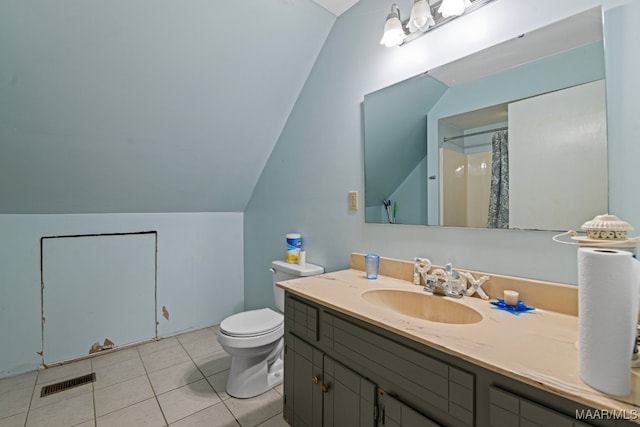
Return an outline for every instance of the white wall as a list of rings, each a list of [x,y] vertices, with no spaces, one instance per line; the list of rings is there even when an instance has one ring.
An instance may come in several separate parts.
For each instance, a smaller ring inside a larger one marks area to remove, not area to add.
[[[440,152],[439,167],[441,179],[441,212],[442,224],[448,226],[481,227],[487,227],[491,177],[491,164],[492,158],[491,151],[475,152],[467,154],[441,147]]]
[[[440,179],[442,187],[440,192],[441,196],[441,214],[442,224],[448,226],[466,226],[467,222],[467,213],[468,193],[467,188],[469,184],[467,159],[464,153],[452,150],[440,148]]]
[[[487,227],[491,184],[492,158],[492,154],[490,150],[488,151],[466,154],[467,190],[467,214],[466,225],[472,227]]]
[[[35,369],[39,366],[40,358],[36,353],[41,350],[40,238],[44,236],[147,231],[156,230],[158,235],[157,275],[158,335],[165,336],[218,323],[225,317],[243,309],[243,213],[186,213],[182,214],[97,214],[75,215],[0,215],[0,326],[0,378]],[[78,301],[74,295],[68,295],[69,301],[80,304],[90,304],[94,301]],[[169,313],[169,320],[164,319],[160,310],[165,305]]]
[[[527,99],[509,104],[509,224],[510,228],[556,230],[578,229],[580,225],[594,217],[608,212],[608,189],[607,168],[605,159],[607,154],[606,127],[605,81],[599,80]],[[536,195],[534,203],[531,197],[532,193]]]

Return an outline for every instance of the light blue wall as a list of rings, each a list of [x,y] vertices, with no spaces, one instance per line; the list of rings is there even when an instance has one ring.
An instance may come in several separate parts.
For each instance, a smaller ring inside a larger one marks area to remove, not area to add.
[[[365,95],[363,106],[363,124],[366,143],[364,153],[366,167],[365,174],[365,206],[382,206],[382,200],[391,198],[391,194],[395,192],[426,155],[427,149],[426,115],[448,87],[432,77],[423,74],[373,93]],[[376,222],[371,218],[366,216],[366,222]],[[404,223],[426,224],[426,221]]]
[[[39,238],[46,235],[158,230],[158,307],[165,305],[171,314],[168,322],[159,314],[159,334],[166,335],[213,324],[243,308],[243,213],[260,174],[336,17],[311,0],[232,2],[144,0],[87,1],[8,0],[0,2],[0,215],[0,254],[0,342],[12,345],[0,345],[0,377],[37,368],[41,340]],[[93,301],[77,301],[75,294],[67,297],[77,304],[89,304]]]
[[[390,199],[397,204],[397,211],[396,224],[427,224],[427,158],[425,156],[391,195]]]
[[[427,160],[425,155],[415,168],[409,173],[405,179],[388,198],[397,204],[396,224],[427,224]],[[386,209],[382,203],[377,205],[365,207],[366,222],[370,223],[388,223],[389,219]]]
[[[390,3],[385,0],[362,0],[336,21],[285,127],[264,169],[245,212],[245,304],[248,308],[271,305],[268,267],[270,260],[284,257],[284,234],[291,231],[302,232],[309,262],[318,263],[330,271],[348,267],[351,251],[372,252],[404,259],[420,255],[430,257],[434,263],[452,262],[459,267],[576,284],[576,249],[553,243],[549,232],[407,226],[364,223],[364,209],[354,213],[347,210],[347,192],[354,189],[363,192],[363,148],[361,104],[365,94],[479,50],[595,6],[604,5],[610,168],[610,211],[640,227],[640,201],[637,196],[637,160],[640,156],[638,115],[640,111],[640,58],[636,54],[640,31],[640,3],[635,0],[551,0],[495,1],[468,16],[460,18],[399,49],[387,49],[377,44]],[[400,9],[409,11],[410,1],[400,1]]]
[[[0,213],[232,212],[243,212],[256,182],[336,17],[311,0],[263,0],[222,2],[203,0],[132,0],[92,1],[2,0],[0,8]]]
[[[243,213],[197,213],[193,214],[117,214],[53,215],[0,215],[0,326],[0,339],[2,343],[0,354],[0,378],[35,369],[39,366],[40,358],[36,353],[41,350],[40,238],[44,236],[147,231],[157,231],[157,275],[158,335],[167,336],[180,332],[219,323],[224,317],[242,310],[244,294],[243,271]],[[73,295],[67,295],[68,300],[75,304],[94,304],[96,301],[80,301]],[[161,307],[165,305],[170,315],[168,321],[162,316]]]

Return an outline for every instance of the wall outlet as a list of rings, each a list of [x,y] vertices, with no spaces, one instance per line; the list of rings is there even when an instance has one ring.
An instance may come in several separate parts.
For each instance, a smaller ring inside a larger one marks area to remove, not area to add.
[[[348,202],[349,210],[358,210],[358,192],[356,191],[350,191],[348,194]]]

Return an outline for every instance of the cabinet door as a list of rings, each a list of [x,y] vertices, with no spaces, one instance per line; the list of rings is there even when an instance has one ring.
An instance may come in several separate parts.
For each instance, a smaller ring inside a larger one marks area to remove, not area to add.
[[[437,427],[441,425],[418,412],[386,393],[382,391],[379,394],[379,399],[378,403],[381,411],[377,426],[381,427]]]
[[[325,380],[323,384],[324,398],[324,427],[374,427],[376,422],[376,388],[374,384],[325,355],[324,360],[324,370]]]
[[[376,381],[403,385],[393,391],[402,396],[413,396],[414,401],[418,399],[428,402],[429,412],[448,424],[474,426],[475,375],[454,367],[445,362],[415,350],[388,338],[363,328],[334,315],[330,326],[324,321],[323,330],[323,338],[327,333],[327,329],[332,328],[333,349],[337,355],[352,361],[355,365],[376,373]]]
[[[284,401],[283,417],[292,427],[322,427],[322,353],[300,339],[290,334],[286,334],[285,354]]]

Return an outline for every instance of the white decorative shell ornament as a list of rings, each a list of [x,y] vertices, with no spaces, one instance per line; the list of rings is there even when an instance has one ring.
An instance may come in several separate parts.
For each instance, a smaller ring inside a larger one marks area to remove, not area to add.
[[[585,230],[588,239],[610,240],[627,240],[627,231],[633,230],[633,227],[628,223],[619,219],[618,217],[614,215],[605,214],[596,216],[594,219],[586,222],[581,226],[582,230]]]

